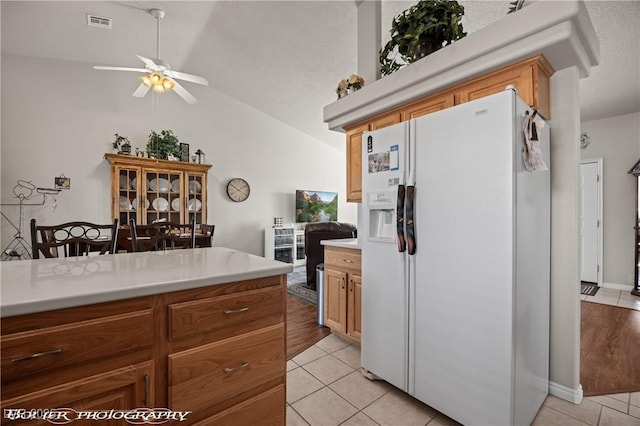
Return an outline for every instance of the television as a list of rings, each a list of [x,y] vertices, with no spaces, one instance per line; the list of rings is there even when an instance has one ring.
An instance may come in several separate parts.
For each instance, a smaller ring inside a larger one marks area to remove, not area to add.
[[[338,196],[337,192],[316,191],[304,190],[296,190],[296,210],[295,219],[296,223],[309,223],[316,222],[337,221]]]

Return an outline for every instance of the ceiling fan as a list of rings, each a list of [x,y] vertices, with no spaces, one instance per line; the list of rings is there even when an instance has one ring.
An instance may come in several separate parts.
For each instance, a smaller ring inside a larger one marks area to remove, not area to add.
[[[205,78],[177,71],[171,70],[169,64],[159,58],[160,21],[165,17],[165,11],[158,9],[150,9],[149,12],[157,21],[157,41],[156,58],[149,59],[139,55],[135,55],[144,63],[145,68],[110,67],[112,66],[94,66],[93,68],[99,70],[131,71],[145,73],[145,75],[140,78],[141,82],[137,89],[133,92],[133,96],[143,98],[151,88],[154,92],[163,93],[172,90],[189,104],[193,104],[197,102],[196,98],[192,95],[181,85],[175,80],[182,80],[207,86],[208,82]]]

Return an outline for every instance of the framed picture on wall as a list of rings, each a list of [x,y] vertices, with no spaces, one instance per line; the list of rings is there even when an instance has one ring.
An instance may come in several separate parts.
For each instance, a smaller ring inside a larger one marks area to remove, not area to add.
[[[185,143],[180,143],[180,149],[181,153],[180,160],[184,162],[189,162],[189,144]]]

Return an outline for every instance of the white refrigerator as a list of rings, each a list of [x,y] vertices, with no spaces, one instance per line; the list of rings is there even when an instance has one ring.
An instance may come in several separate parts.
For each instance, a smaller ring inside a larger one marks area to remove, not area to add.
[[[528,171],[523,160],[523,122],[535,114],[511,89],[507,91],[372,132],[363,133],[363,208],[359,233],[362,246],[362,368],[465,425],[530,425],[548,392],[550,242],[550,174],[548,170]],[[537,119],[538,153],[549,166],[549,126]]]

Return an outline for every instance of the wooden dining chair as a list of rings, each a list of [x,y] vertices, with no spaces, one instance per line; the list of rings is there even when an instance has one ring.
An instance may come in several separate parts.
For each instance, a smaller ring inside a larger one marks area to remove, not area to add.
[[[103,225],[80,221],[63,223],[59,225],[45,226],[36,224],[36,220],[32,219],[30,223],[31,229],[32,259],[39,259],[41,252],[44,258],[83,256],[92,253],[100,255],[115,253],[118,235],[118,219],[114,220],[113,224]]]
[[[138,225],[133,218],[130,223],[131,243],[133,253],[134,252],[172,250],[176,249],[195,248],[195,225],[194,221],[188,224],[178,224],[167,221],[144,225]]]
[[[196,233],[195,246],[196,248],[212,247],[212,241],[215,228],[215,225],[202,224],[200,227],[200,233]]]

